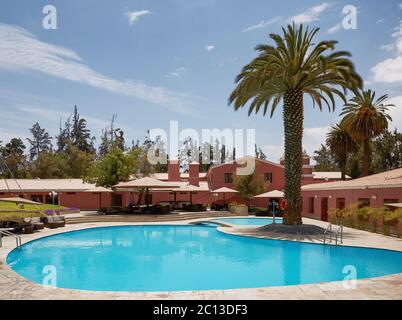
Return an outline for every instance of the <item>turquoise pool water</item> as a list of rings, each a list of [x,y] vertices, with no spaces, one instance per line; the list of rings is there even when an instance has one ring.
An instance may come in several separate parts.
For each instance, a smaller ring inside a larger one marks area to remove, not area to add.
[[[214,220],[216,221],[220,221],[229,223],[238,226],[262,226],[270,224],[272,224],[273,220],[273,218],[268,217],[266,218],[221,218]],[[275,218],[275,222],[278,223],[282,223],[282,218]]]
[[[354,266],[357,272],[357,278],[373,277],[402,272],[402,253],[393,251],[337,246],[326,246],[314,244],[252,238],[229,235],[219,232],[216,227],[204,226],[153,226],[127,226],[95,228],[65,233],[43,238],[27,243],[19,250],[14,250],[7,256],[7,262],[15,272],[32,281],[42,284],[51,270],[57,281],[57,287],[75,289],[111,291],[164,291],[245,288],[302,284],[341,280],[345,277],[344,266]]]

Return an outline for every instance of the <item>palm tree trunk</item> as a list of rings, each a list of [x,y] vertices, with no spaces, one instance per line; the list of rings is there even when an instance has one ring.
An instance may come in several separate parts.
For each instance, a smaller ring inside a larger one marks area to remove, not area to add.
[[[363,168],[362,177],[367,176],[369,175],[369,171],[371,159],[370,152],[370,143],[369,139],[365,139],[363,142]]]
[[[302,154],[303,118],[303,92],[299,89],[291,89],[293,90],[288,90],[284,96],[284,102],[283,115],[285,139],[285,198],[287,202],[287,209],[284,214],[283,224],[288,225],[298,225],[302,224],[301,212],[302,210],[301,185],[302,171]]]

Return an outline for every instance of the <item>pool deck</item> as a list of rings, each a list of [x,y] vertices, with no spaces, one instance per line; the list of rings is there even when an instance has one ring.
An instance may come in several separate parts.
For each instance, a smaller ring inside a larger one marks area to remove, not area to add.
[[[350,288],[341,281],[303,285],[242,289],[199,291],[144,292],[107,292],[75,290],[48,288],[24,279],[13,271],[5,262],[7,255],[15,246],[15,239],[6,236],[3,240],[3,246],[0,250],[0,299],[18,299],[47,300],[66,299],[70,300],[83,299],[133,299],[137,300],[144,299],[166,299],[170,300],[181,299],[200,299],[204,300],[227,299],[243,300],[260,299],[349,299],[395,299],[402,300],[402,273],[375,278],[357,280],[354,287]],[[402,239],[395,238],[349,228],[344,228],[343,246],[351,246],[370,247],[402,251]],[[154,224],[161,224],[184,225],[198,220],[183,220],[185,221],[149,223],[112,223],[98,222],[66,225],[66,227],[57,229],[46,229],[31,235],[22,235],[22,243],[37,239],[46,236],[64,232],[103,226]],[[293,235],[279,236],[273,233],[259,231],[254,227],[247,228],[225,227],[221,226],[217,229],[223,232],[237,235],[315,243],[322,243],[322,236],[305,236]],[[328,224],[324,222],[303,218],[304,224],[315,224],[325,228]]]

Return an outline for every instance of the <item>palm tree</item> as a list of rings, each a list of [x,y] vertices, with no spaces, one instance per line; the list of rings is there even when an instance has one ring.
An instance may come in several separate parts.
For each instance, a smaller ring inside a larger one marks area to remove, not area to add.
[[[236,111],[250,102],[249,115],[255,110],[256,114],[262,108],[264,116],[267,112],[269,107],[271,117],[283,99],[283,116],[285,139],[285,196],[288,205],[283,224],[293,225],[302,223],[301,214],[302,142],[303,131],[304,93],[312,97],[313,107],[317,104],[321,111],[324,103],[332,111],[335,107],[335,96],[339,97],[346,103],[345,92],[347,88],[356,88],[361,86],[362,81],[350,59],[350,53],[343,51],[333,51],[337,41],[321,41],[316,44],[312,42],[319,29],[314,27],[311,31],[301,25],[297,26],[293,24],[283,28],[283,36],[276,34],[270,34],[270,38],[274,41],[275,46],[262,44],[255,47],[259,55],[244,67],[236,79],[237,86],[230,96],[228,104],[233,104]]]
[[[371,158],[370,141],[374,138],[383,133],[388,129],[388,120],[392,121],[392,118],[387,114],[388,108],[395,105],[389,104],[384,104],[384,102],[389,96],[384,95],[375,100],[375,92],[371,90],[356,90],[354,93],[355,95],[344,107],[341,114],[343,117],[342,122],[351,137],[357,141],[361,141],[363,145],[363,169],[362,176],[367,176],[369,173]]]
[[[346,166],[349,153],[355,151],[357,146],[356,142],[352,138],[347,131],[343,123],[333,125],[327,135],[326,143],[327,145],[335,156],[342,174],[342,180],[345,180],[346,174]]]

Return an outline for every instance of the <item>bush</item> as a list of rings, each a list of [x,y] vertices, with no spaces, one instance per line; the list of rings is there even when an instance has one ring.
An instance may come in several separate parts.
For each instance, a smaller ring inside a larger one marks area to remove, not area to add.
[[[363,208],[358,208],[356,212],[357,218],[357,225],[358,229],[365,230],[367,229],[367,224],[368,226],[370,216],[371,208],[367,207],[361,207]]]
[[[383,228],[385,236],[390,234],[390,227],[394,227],[396,232],[396,234],[399,238],[400,234],[399,229],[399,222],[401,221],[402,211],[402,210],[390,211],[389,209],[385,209],[384,212],[384,226]]]
[[[384,215],[384,210],[386,210],[385,206],[384,208],[370,208],[369,215],[369,222],[371,229],[372,232],[377,232],[378,222],[381,221]]]

